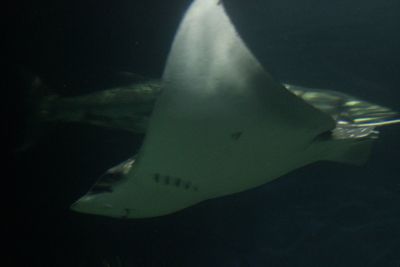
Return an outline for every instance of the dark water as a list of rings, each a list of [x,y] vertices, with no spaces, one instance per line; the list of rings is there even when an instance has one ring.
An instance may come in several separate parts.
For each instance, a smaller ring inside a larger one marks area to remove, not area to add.
[[[140,147],[142,136],[81,125],[55,125],[34,147],[16,156],[16,203],[12,207],[17,219],[9,233],[18,253],[7,266],[244,266],[379,266],[400,267],[400,177],[399,172],[400,126],[384,128],[368,163],[360,168],[332,163],[319,163],[298,170],[262,187],[239,194],[206,202],[173,215],[152,219],[125,221],[71,213],[68,206],[87,190],[102,172],[131,155]],[[278,80],[304,85],[340,90],[400,111],[400,52],[400,4],[397,0],[335,1],[254,0],[243,3],[239,1],[224,1],[239,31],[257,57]],[[116,82],[115,73],[129,71],[152,77],[160,77],[173,36],[185,9],[191,1],[137,1],[120,0],[111,2],[89,1],[47,1],[23,2],[6,17],[10,26],[15,70],[22,68],[40,76],[52,91],[62,95],[76,95],[106,88]],[[15,81],[16,95],[14,109],[18,111],[20,83]]]

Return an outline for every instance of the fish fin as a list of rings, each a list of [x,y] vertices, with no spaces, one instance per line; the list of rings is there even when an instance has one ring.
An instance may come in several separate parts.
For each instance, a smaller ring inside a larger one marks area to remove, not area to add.
[[[326,142],[325,146],[329,146],[329,152],[321,159],[325,161],[330,161],[354,165],[363,165],[368,159],[371,152],[372,145],[374,139],[366,138],[364,139],[357,139],[337,140],[333,139]]]
[[[239,192],[255,187],[272,180],[296,168],[315,161],[314,154],[304,150],[319,134],[332,130],[335,126],[335,121],[328,115],[316,109],[291,93],[270,77],[239,36],[224,9],[223,5],[218,4],[218,0],[196,0],[192,4],[180,25],[172,46],[163,75],[163,90],[155,105],[144,141],[137,158],[134,169],[128,173],[125,181],[112,187],[113,191],[83,197],[72,206],[75,211],[121,218],[137,218],[154,217],[169,214],[209,199]]]
[[[370,128],[378,127],[400,123],[400,114],[392,109],[374,103],[368,102],[344,93],[336,91],[311,88],[288,84],[283,84],[287,89],[296,95],[300,97],[309,104],[322,111],[332,116],[337,121],[360,128],[365,127],[372,127]]]

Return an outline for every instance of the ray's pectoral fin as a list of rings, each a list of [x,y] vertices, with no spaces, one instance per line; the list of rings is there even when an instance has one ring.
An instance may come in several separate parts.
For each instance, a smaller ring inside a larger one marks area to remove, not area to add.
[[[124,181],[98,194],[88,195],[77,202],[74,208],[78,211],[114,217],[137,218],[165,215],[195,204],[201,201],[242,191],[265,183],[308,163],[327,158],[331,145],[318,145],[329,143],[322,141],[316,142],[316,137],[335,128],[335,121],[328,115],[318,110],[294,95],[277,83],[267,74],[242,41],[218,0],[196,0],[188,10],[175,37],[167,62],[163,76],[164,89],[156,104],[150,119],[148,131],[134,167],[129,170]]]
[[[193,3],[182,21],[172,46],[163,75],[164,89],[156,104],[151,117],[147,134],[134,167],[129,172],[124,182],[110,188],[102,179],[94,189],[100,189],[100,194],[88,194],[75,204],[74,210],[115,217],[127,217],[134,218],[158,216],[174,212],[204,200],[245,190],[262,184],[311,161],[299,152],[309,145],[316,136],[334,127],[334,121],[327,115],[312,107],[277,83],[267,74],[242,41],[218,0],[198,0]]]

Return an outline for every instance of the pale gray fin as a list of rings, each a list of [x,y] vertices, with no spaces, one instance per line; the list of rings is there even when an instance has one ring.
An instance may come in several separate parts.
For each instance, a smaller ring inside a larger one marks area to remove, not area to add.
[[[310,150],[317,136],[334,128],[335,122],[330,116],[316,109],[291,93],[273,80],[247,48],[237,33],[226,13],[222,4],[217,0],[196,0],[187,12],[180,26],[171,49],[163,77],[163,90],[157,101],[151,117],[148,130],[133,170],[127,174],[127,180],[120,186],[115,186],[112,193],[105,193],[84,197],[75,204],[73,208],[78,211],[115,217],[136,218],[159,216],[174,212],[208,199],[240,192],[263,184],[306,164],[319,160]]]
[[[353,139],[335,140],[337,139],[326,140],[316,145],[314,149],[318,149],[323,152],[317,157],[322,161],[330,161],[348,164],[357,165],[361,165],[365,163],[368,159],[370,155],[373,142],[373,139],[369,138],[365,138],[363,139]],[[326,151],[330,151],[327,154]]]

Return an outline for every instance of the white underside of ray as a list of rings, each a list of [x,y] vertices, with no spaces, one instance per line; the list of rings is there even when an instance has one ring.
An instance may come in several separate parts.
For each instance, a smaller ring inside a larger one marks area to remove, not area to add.
[[[321,133],[334,128],[334,121],[327,115],[318,111],[273,81],[254,57],[239,36],[218,0],[196,0],[187,12],[178,30],[170,52],[163,77],[165,86],[152,114],[146,138],[134,166],[123,183],[114,187],[112,192],[83,197],[74,208],[79,211],[116,217],[136,218],[163,215],[182,209],[204,200],[234,193],[255,187],[278,177],[296,168],[323,158],[324,152],[314,148],[314,138]]]

